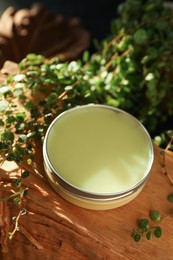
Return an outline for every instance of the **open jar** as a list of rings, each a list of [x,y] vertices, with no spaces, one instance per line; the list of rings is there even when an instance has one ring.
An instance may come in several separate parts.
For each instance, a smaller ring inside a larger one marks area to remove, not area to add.
[[[89,104],[90,105],[79,106],[66,111],[57,116],[50,125],[46,134],[43,145],[43,150],[44,166],[49,182],[59,195],[70,202],[81,207],[98,210],[112,209],[123,205],[129,202],[137,196],[144,186],[149,176],[152,166],[154,158],[154,153],[152,141],[147,131],[141,123],[134,117],[125,111],[105,105]]]

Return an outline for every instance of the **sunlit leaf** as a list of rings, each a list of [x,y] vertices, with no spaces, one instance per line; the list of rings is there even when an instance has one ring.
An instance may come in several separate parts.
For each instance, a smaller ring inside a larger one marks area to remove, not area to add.
[[[0,112],[2,112],[6,110],[9,104],[10,103],[6,100],[2,100],[1,102],[0,100]]]

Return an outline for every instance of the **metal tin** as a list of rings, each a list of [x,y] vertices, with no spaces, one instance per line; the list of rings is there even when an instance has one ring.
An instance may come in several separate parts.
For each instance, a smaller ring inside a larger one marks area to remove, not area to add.
[[[126,204],[132,200],[140,193],[144,186],[150,174],[152,166],[154,159],[154,151],[152,142],[150,137],[147,131],[143,125],[134,117],[128,113],[120,109],[119,109],[104,105],[92,104],[88,104],[90,105],[78,106],[68,110],[62,113],[56,117],[50,125],[48,129],[44,140],[43,147],[43,152],[44,166],[47,177],[51,185],[56,192],[62,197],[68,201],[78,206],[85,208],[99,210],[105,210],[114,208],[119,207]],[[150,150],[149,152],[150,154],[149,160],[143,178],[134,185],[128,189],[123,190],[120,192],[103,193],[97,192],[89,192],[74,185],[65,180],[55,169],[51,162],[47,147],[48,138],[51,130],[58,121],[68,113],[72,113],[76,110],[90,108],[88,109],[97,108],[95,107],[102,109],[106,109],[127,115],[133,119],[138,124],[140,128],[146,135],[149,142]]]

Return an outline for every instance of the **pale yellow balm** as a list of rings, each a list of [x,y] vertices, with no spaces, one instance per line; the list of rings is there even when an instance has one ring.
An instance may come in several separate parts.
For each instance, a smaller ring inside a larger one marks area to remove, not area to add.
[[[56,119],[48,131],[46,139],[46,154],[49,164],[61,179],[76,188],[89,193],[106,195],[120,193],[132,189],[146,177],[150,170],[153,160],[153,149],[151,141],[144,127],[133,117],[125,112],[117,109],[113,109],[107,106],[88,105],[65,112]]]

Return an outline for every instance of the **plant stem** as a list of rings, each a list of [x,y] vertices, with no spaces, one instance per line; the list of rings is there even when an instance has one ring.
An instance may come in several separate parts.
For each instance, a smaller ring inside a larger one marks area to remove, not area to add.
[[[37,240],[31,236],[31,235],[24,227],[20,225],[19,231],[33,244],[36,248],[40,250],[43,249],[43,248]]]
[[[13,231],[11,232],[9,232],[9,239],[11,240],[12,239],[14,234],[15,234],[15,232],[19,230],[19,227],[18,222],[22,212],[21,210],[15,220],[15,226]]]
[[[0,199],[0,202],[2,202],[10,199],[22,194],[24,191],[28,190],[28,188],[26,188],[19,191],[20,192],[15,192],[15,193],[7,197]]]
[[[171,145],[173,142],[173,137],[172,135],[166,147],[163,151],[162,158],[161,167],[162,165],[162,171],[164,175],[166,175],[169,180],[172,186],[173,184],[173,180],[169,173],[166,171],[166,153],[169,149]]]

